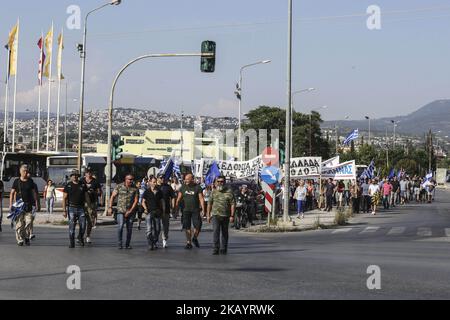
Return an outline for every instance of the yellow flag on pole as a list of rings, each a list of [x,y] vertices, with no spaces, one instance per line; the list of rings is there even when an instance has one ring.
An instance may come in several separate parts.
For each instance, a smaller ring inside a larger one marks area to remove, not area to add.
[[[45,38],[46,59],[46,60],[44,68],[44,77],[50,78],[50,71],[52,59],[53,41],[53,25],[50,30],[47,34]]]
[[[13,28],[10,33],[9,36],[8,46],[10,57],[9,69],[8,72],[9,76],[15,76],[17,72],[17,59],[18,45],[19,27],[19,23],[17,23]]]
[[[62,31],[58,38],[58,59],[57,63],[58,73],[58,79],[63,80],[64,78],[62,71],[62,55],[64,48],[64,38],[63,33]]]

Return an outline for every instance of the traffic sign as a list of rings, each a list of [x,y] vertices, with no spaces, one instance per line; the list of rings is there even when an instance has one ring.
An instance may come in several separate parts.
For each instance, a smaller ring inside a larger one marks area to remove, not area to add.
[[[117,168],[113,163],[112,165],[112,173],[111,177],[113,180],[116,176],[117,172]],[[106,165],[105,170],[105,175],[108,175],[108,169]]]
[[[262,156],[262,160],[265,165],[270,167],[271,166],[278,166],[279,164],[279,151],[276,149],[271,147],[267,147],[264,151]]]
[[[276,184],[279,182],[280,176],[280,171],[278,168],[274,167],[263,167],[261,173],[261,179],[266,183],[270,185],[272,184]]]

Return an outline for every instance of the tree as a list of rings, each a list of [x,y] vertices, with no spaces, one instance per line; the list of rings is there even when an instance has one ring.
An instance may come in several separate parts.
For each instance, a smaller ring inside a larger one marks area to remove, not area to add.
[[[309,143],[310,135],[312,142],[312,152],[313,156],[321,156],[325,159],[329,158],[330,153],[328,141],[323,139],[320,125],[323,121],[319,113],[315,112],[311,115],[311,126],[309,116],[298,112],[294,112],[293,117],[293,153],[292,157],[308,156],[310,147]],[[280,133],[280,146],[284,145],[286,136],[286,110],[277,107],[261,106],[250,111],[246,116],[248,120],[243,126],[244,130],[254,129],[257,131],[260,129],[278,129]]]

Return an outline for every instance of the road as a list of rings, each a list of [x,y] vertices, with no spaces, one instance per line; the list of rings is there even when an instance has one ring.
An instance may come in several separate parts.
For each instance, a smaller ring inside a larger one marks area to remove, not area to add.
[[[152,252],[146,252],[144,231],[134,231],[133,251],[120,251],[115,248],[115,227],[105,227],[95,230],[95,243],[92,247],[68,249],[66,228],[37,228],[38,239],[29,247],[20,248],[15,245],[13,234],[9,229],[0,234],[0,299],[208,299],[219,300],[242,299],[382,299],[450,299],[450,197],[448,191],[439,191],[433,204],[407,205],[376,216],[360,215],[352,220],[349,226],[332,229],[284,234],[264,234],[232,233],[229,256],[212,256],[210,243],[212,236],[210,228],[201,235],[201,249],[186,251],[183,247],[183,234],[176,225],[172,231],[169,249]],[[69,264],[81,267],[81,290],[69,291],[65,285],[69,275],[65,273]],[[368,277],[367,268],[372,265],[380,266],[381,274],[381,290],[369,290],[366,284]]]

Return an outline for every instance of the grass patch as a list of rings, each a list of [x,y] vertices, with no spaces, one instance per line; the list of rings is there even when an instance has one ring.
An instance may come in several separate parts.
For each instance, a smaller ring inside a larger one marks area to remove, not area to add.
[[[335,224],[341,226],[347,225],[348,221],[348,217],[346,211],[343,209],[341,208],[340,207],[336,213],[335,218]]]

